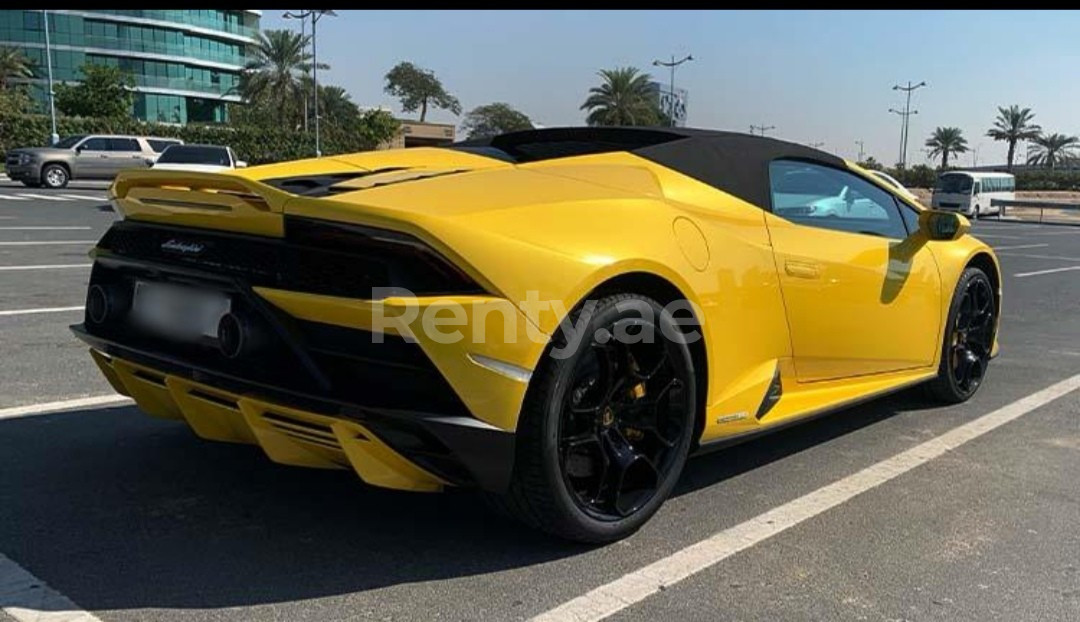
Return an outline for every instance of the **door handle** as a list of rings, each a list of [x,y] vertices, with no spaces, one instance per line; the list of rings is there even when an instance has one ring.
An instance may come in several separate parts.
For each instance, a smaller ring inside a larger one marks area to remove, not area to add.
[[[821,277],[822,266],[819,262],[803,260],[797,260],[789,259],[785,261],[785,272],[790,276],[800,278],[815,279]]]

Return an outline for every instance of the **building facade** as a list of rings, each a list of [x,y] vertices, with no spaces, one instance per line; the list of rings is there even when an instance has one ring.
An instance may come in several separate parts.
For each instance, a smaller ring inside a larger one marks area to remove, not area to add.
[[[132,74],[135,84],[135,116],[141,120],[184,124],[190,122],[223,122],[227,120],[226,102],[240,102],[239,78],[258,33],[261,11],[195,9],[191,10],[0,10],[0,46],[20,48],[35,65],[35,76],[31,83],[31,91],[38,106],[47,107],[47,70],[45,24],[47,19],[54,82],[77,83],[81,77],[80,67],[85,63],[116,66]]]
[[[674,126],[679,127],[686,127],[688,90],[676,87],[673,91],[671,85],[654,81],[649,83],[649,87],[652,92],[658,107],[664,114],[674,118]]]
[[[456,126],[452,124],[434,123],[403,119],[399,119],[401,126],[397,134],[390,140],[375,148],[380,149],[392,149],[414,147],[429,147],[446,145],[455,141],[456,135]]]

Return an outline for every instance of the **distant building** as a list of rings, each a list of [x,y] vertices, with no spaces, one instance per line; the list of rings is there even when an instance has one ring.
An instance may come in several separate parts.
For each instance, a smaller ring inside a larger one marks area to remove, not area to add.
[[[399,119],[401,126],[397,135],[391,140],[379,145],[378,149],[388,149],[427,146],[439,146],[454,142],[456,134],[456,126],[452,124],[433,123]]]
[[[238,92],[239,78],[258,33],[261,11],[194,9],[186,10],[47,10],[54,82],[76,83],[80,79],[79,68],[85,63],[116,66],[133,74],[135,83],[135,116],[142,120],[175,123],[226,121],[226,103],[242,101]],[[0,10],[0,46],[20,48],[36,65],[35,77],[30,80],[32,94],[40,110],[47,107],[47,68],[45,52],[44,12],[39,10]]]
[[[656,99],[659,110],[666,115],[672,115],[675,121],[674,125],[678,127],[686,127],[687,109],[688,90],[676,87],[673,92],[670,85],[653,81],[648,84]]]

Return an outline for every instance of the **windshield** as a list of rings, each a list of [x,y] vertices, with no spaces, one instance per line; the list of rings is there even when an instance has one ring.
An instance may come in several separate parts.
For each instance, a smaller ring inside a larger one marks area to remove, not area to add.
[[[55,148],[64,149],[69,149],[73,148],[76,144],[85,138],[85,135],[76,135],[67,137],[57,142],[54,146]]]
[[[230,166],[230,159],[225,147],[178,145],[168,147],[158,159],[158,163],[200,164],[224,166]]]
[[[962,194],[970,194],[973,186],[973,181],[970,176],[961,174],[946,174],[939,177],[934,191],[941,193]]]

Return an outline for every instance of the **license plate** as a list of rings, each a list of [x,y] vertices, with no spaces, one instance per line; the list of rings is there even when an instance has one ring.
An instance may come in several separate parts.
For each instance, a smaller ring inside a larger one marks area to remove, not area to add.
[[[132,314],[135,322],[149,331],[182,341],[201,341],[207,338],[216,338],[220,318],[231,310],[231,301],[228,296],[220,292],[170,284],[136,281],[132,307]]]

